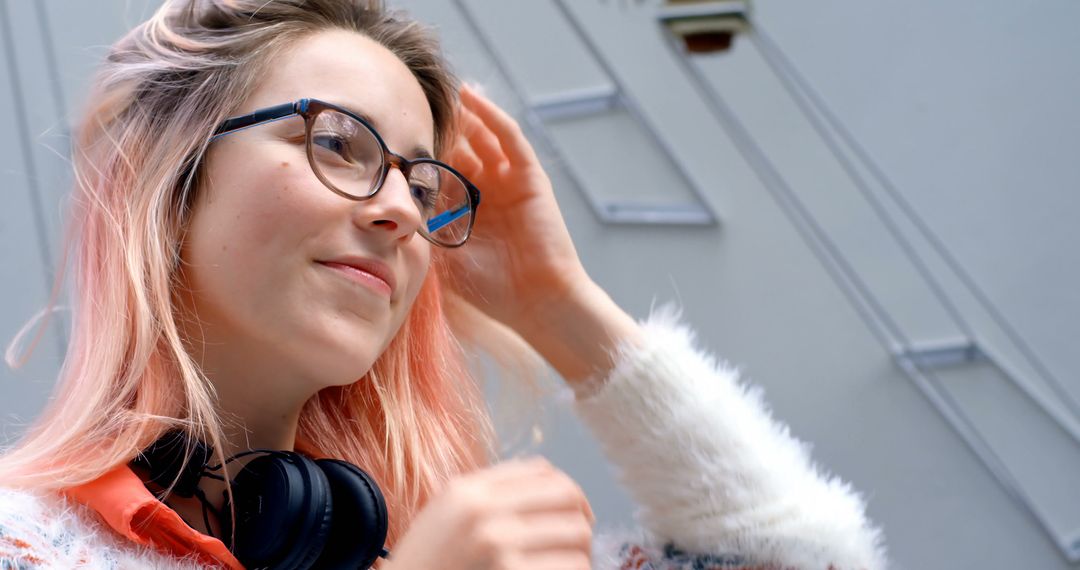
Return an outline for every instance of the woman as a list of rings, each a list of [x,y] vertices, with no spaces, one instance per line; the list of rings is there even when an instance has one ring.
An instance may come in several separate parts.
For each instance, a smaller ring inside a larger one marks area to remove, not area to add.
[[[342,459],[370,473],[381,487],[390,520],[385,544],[393,554],[375,567],[396,570],[498,568],[879,568],[885,562],[878,532],[865,518],[860,500],[845,484],[820,477],[801,448],[727,369],[692,347],[692,336],[668,310],[637,324],[589,279],[575,252],[540,162],[512,119],[473,89],[455,86],[429,31],[362,0],[167,0],[157,14],[116,43],[100,73],[76,139],[74,204],[75,321],[56,396],[39,421],[0,463],[0,562],[20,568],[213,565],[234,568],[256,564],[228,548],[232,463],[210,467],[253,449],[296,451],[304,457]],[[542,459],[495,463],[493,430],[457,339],[491,338],[508,327],[559,371],[576,395],[575,407],[605,447],[641,508],[642,531],[592,536],[592,512],[578,485]],[[157,487],[145,451],[172,429],[185,435],[185,453],[204,441],[216,461],[198,461],[194,497],[176,493],[177,473]],[[281,567],[321,566],[318,549]]]

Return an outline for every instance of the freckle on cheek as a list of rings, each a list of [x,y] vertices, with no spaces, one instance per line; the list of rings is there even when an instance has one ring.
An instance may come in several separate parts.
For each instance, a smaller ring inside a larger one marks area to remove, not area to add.
[[[287,161],[283,161],[281,164],[282,167],[284,168],[289,166],[289,164]]]

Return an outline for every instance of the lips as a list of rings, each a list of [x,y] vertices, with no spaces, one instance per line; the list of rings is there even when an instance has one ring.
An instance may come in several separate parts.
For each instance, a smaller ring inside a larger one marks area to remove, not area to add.
[[[386,291],[392,296],[396,288],[394,273],[387,264],[376,260],[354,256],[345,256],[337,258],[318,261],[319,263],[347,274],[350,277],[377,288],[385,287]]]

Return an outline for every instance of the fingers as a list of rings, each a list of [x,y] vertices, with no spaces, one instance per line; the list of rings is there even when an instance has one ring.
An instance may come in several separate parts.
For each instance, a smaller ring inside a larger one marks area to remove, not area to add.
[[[494,133],[505,155],[513,165],[520,166],[539,162],[531,145],[526,138],[517,122],[508,114],[492,102],[475,91],[467,85],[463,85],[461,89],[461,100],[464,107],[471,111]]]
[[[476,179],[483,169],[483,163],[467,139],[463,136],[459,135],[455,140],[452,148],[448,154],[447,162],[467,178],[471,180]]]
[[[595,522],[595,515],[582,488],[571,478],[552,464],[541,455],[505,461],[483,471],[480,475],[492,489],[501,489],[498,495],[506,498],[506,504],[511,510],[520,511],[564,510],[582,510],[589,520]]]
[[[504,525],[516,525],[519,532],[516,542],[522,551],[534,554],[542,552],[564,552],[569,551],[590,552],[593,533],[591,525],[579,514],[572,516],[558,514],[539,514],[521,519],[513,523],[503,522],[504,530],[515,532]]]
[[[459,118],[462,126],[462,131],[475,153],[484,163],[496,168],[501,166],[507,159],[497,137],[481,120],[477,115],[467,108],[461,107]]]
[[[472,542],[480,545],[478,552],[487,553],[487,559],[499,561],[505,567],[523,570],[586,570],[591,567],[591,559],[594,516],[583,491],[571,478],[541,456],[533,456],[505,461],[464,477],[458,499],[476,505],[476,514],[467,518],[475,523],[469,532]]]
[[[551,511],[559,511],[582,512],[591,521],[595,520],[594,514],[582,489],[565,475],[559,473],[555,475],[544,475],[535,482],[529,481],[520,481],[516,486],[516,492],[506,496],[506,503],[510,510],[517,512],[528,513]]]
[[[529,557],[526,562],[529,566],[523,567],[523,570],[588,570],[592,568],[589,555],[585,553],[573,551],[563,553],[559,553],[536,555]]]
[[[588,522],[580,511],[564,512],[519,513],[514,517],[488,520],[488,526],[479,531],[481,535],[496,535],[506,544],[513,545],[514,555],[507,567],[516,569],[547,570],[589,569],[591,556],[593,534],[592,523]]]
[[[525,476],[537,473],[540,469],[545,471],[555,468],[543,456],[532,456],[516,458],[504,461],[486,470],[485,475],[491,484],[500,484],[515,483]]]
[[[508,509],[516,512],[561,511],[582,511],[591,522],[595,522],[595,515],[582,488],[571,478],[541,457],[537,457],[522,461],[512,461],[502,464],[506,466],[491,482],[495,486],[505,487],[507,491],[504,495]]]

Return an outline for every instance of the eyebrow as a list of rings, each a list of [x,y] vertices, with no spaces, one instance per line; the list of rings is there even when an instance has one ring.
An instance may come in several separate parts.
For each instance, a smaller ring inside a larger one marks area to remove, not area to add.
[[[369,115],[358,110],[353,106],[334,101],[330,101],[339,106],[348,110],[365,121],[373,127],[381,136],[382,130],[378,123]],[[422,145],[416,145],[411,152],[406,158],[416,159],[420,158],[433,159],[434,157],[431,151],[426,148]]]

